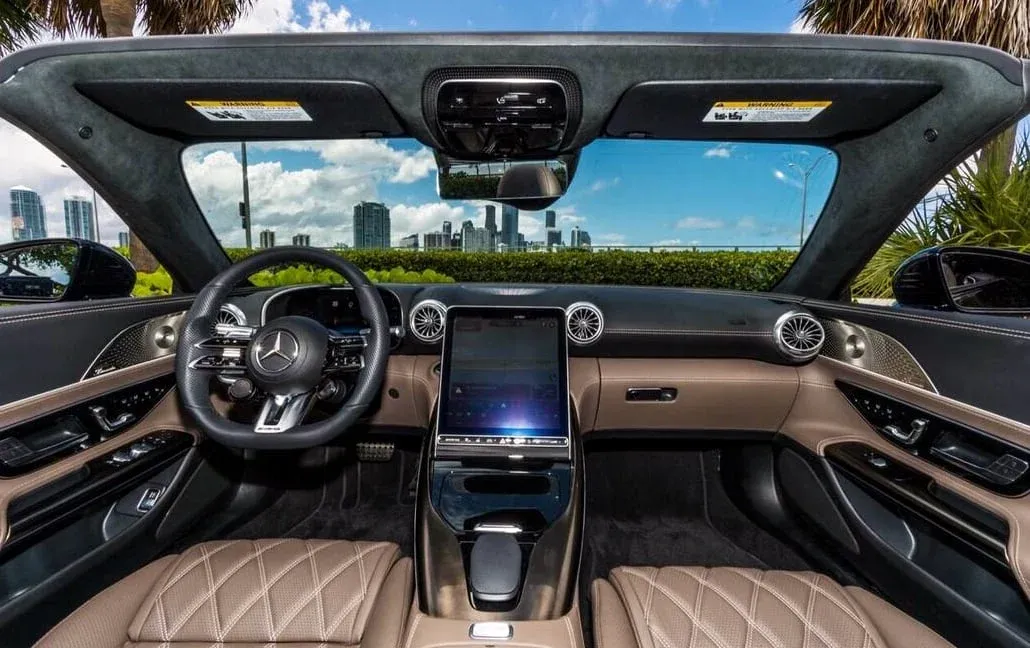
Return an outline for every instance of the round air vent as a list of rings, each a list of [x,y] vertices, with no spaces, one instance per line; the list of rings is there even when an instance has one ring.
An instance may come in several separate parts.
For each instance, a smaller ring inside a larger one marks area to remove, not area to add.
[[[419,340],[426,343],[433,343],[438,341],[443,337],[446,314],[446,307],[439,301],[430,299],[419,302],[411,310],[409,318],[409,327],[413,335]]]
[[[813,316],[807,313],[795,311],[791,311],[784,314],[776,321],[773,332],[776,343],[780,351],[791,359],[801,361],[810,359],[816,356],[821,349],[825,338],[825,332],[821,323]]]
[[[588,302],[578,302],[569,306],[566,310],[566,325],[568,337],[576,345],[588,345],[594,343],[601,337],[604,326],[604,321],[602,313],[598,307]]]
[[[247,326],[246,316],[240,308],[230,303],[226,303],[221,306],[217,315],[215,323],[236,326]]]

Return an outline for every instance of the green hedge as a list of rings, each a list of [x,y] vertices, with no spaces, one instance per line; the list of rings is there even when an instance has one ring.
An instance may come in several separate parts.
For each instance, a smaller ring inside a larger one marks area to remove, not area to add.
[[[796,255],[794,251],[711,251],[649,252],[611,251],[591,253],[572,251],[553,253],[463,253],[455,251],[436,252],[376,249],[372,250],[340,250],[339,254],[361,268],[403,268],[410,272],[434,271],[459,282],[521,283],[571,283],[715,288],[743,290],[767,290],[786,272]],[[254,252],[243,248],[231,248],[226,251],[234,262]]]

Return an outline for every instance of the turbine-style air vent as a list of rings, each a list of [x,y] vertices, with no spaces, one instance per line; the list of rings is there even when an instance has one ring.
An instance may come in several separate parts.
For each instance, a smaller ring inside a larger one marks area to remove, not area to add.
[[[426,343],[435,343],[443,337],[446,314],[446,308],[441,302],[431,299],[419,302],[411,310],[409,318],[409,327],[413,335],[419,340]]]
[[[568,337],[575,345],[588,345],[594,343],[601,337],[604,326],[603,316],[599,308],[590,302],[578,302],[569,306],[566,310],[566,325]]]
[[[791,359],[801,361],[808,360],[815,357],[821,349],[825,338],[825,331],[820,322],[813,316],[807,313],[795,311],[791,311],[781,316],[774,325],[774,336],[779,350]]]
[[[221,306],[216,317],[215,324],[224,324],[234,326],[247,326],[246,317],[242,310],[233,304],[226,303]]]

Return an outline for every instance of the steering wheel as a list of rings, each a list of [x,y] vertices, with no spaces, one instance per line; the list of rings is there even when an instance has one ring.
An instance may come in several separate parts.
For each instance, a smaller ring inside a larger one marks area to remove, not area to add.
[[[390,338],[388,316],[381,296],[361,270],[338,255],[308,247],[279,247],[260,252],[235,264],[216,276],[196,297],[183,322],[176,356],[176,378],[180,402],[210,439],[231,447],[261,449],[294,449],[322,445],[343,433],[358,419],[378,395],[388,362]],[[275,319],[260,327],[221,327],[216,335],[215,321],[220,308],[234,287],[258,271],[276,265],[300,262],[314,264],[339,272],[353,288],[362,316],[368,324],[367,335],[339,335],[309,317],[288,316]],[[235,374],[249,378],[257,389],[267,396],[253,425],[231,421],[215,410],[210,397],[210,380],[217,374]],[[356,384],[337,412],[317,423],[303,424],[327,377],[344,372],[356,372]]]

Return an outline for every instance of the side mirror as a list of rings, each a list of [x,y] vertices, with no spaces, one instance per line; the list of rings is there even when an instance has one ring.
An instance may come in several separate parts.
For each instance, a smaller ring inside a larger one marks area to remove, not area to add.
[[[1013,251],[989,248],[959,246],[955,247],[936,247],[921,251],[904,262],[895,273],[892,284],[895,297],[901,305],[943,310],[1002,315],[1030,315],[1030,255]]]
[[[129,296],[135,284],[135,269],[126,259],[110,248],[90,241],[70,239],[41,239],[0,245],[0,302],[49,302],[86,300]]]

